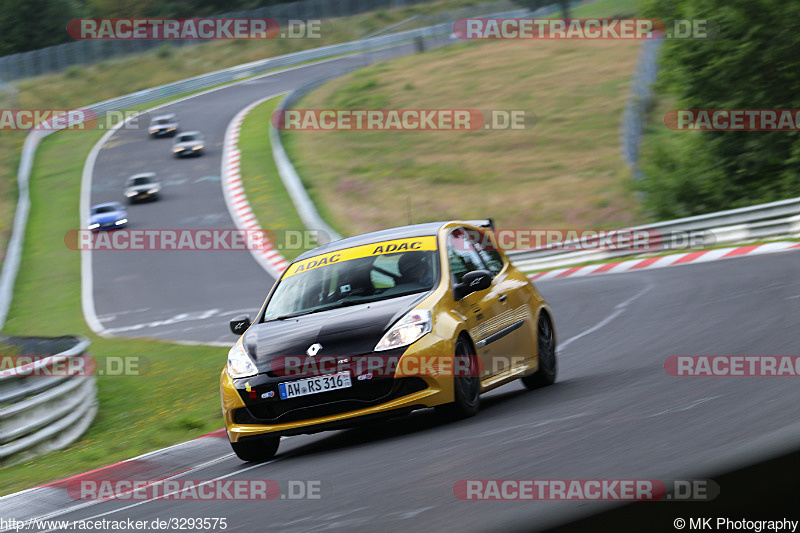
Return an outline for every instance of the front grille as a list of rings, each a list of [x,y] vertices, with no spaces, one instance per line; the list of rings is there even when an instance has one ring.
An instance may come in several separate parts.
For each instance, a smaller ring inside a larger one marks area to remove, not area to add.
[[[390,401],[425,389],[427,385],[423,379],[416,377],[394,379],[388,378],[360,382],[356,381],[351,388],[338,390],[283,400],[277,399],[256,404],[234,411],[234,422],[245,424],[286,423],[334,415],[362,409]]]

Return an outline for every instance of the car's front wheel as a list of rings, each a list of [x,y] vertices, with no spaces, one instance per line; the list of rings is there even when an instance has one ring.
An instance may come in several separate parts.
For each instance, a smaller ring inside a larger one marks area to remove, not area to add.
[[[278,450],[280,440],[280,436],[270,436],[268,437],[231,443],[232,448],[239,459],[249,462],[264,462],[273,458]]]
[[[550,385],[555,382],[557,371],[557,363],[556,354],[555,337],[551,321],[546,313],[542,312],[539,318],[538,325],[538,341],[539,367],[535,373],[521,378],[524,385],[530,389],[535,389]]]
[[[477,368],[474,352],[469,342],[463,337],[458,338],[455,348],[455,358],[458,362],[454,365],[454,369],[469,369],[465,372],[459,371],[455,373],[467,375],[454,375],[454,402],[436,407],[440,413],[450,419],[460,419],[474,416],[479,411],[480,403],[480,374]]]

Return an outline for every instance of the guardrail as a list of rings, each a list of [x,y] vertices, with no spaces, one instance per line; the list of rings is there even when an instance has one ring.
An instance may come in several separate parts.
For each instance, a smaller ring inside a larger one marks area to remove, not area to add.
[[[13,222],[12,231],[7,247],[6,253],[0,273],[0,331],[3,327],[11,304],[14,285],[21,261],[24,239],[30,207],[29,184],[29,179],[36,149],[43,138],[53,131],[34,131],[28,134],[24,142],[17,174],[18,194],[18,199]]]
[[[620,144],[623,157],[631,170],[635,179],[639,179],[643,176],[639,166],[640,147],[650,106],[653,100],[653,85],[658,79],[659,65],[658,61],[663,44],[663,39],[643,41],[636,67],[632,80],[629,95],[626,99],[620,127]]]
[[[280,133],[271,122],[269,128],[269,134],[273,157],[279,175],[287,191],[302,222],[306,229],[319,232],[320,237],[327,234],[328,240],[318,239],[318,244],[322,245],[343,238],[322,219],[303,185],[300,177],[285,150],[280,138]],[[276,111],[281,111],[290,108],[301,98],[316,87],[332,79],[346,74],[355,69],[344,69],[334,74],[318,79],[302,86],[287,94],[278,105]]]
[[[4,364],[0,376],[0,464],[16,463],[31,457],[62,448],[74,441],[89,427],[97,411],[96,390],[96,379],[94,375],[86,375],[87,365],[84,356],[90,344],[87,338],[75,336],[53,338],[31,337],[1,337],[0,341],[3,345],[18,348],[22,354],[37,354],[30,363],[8,369]],[[3,354],[2,359],[10,360],[9,356]]]
[[[800,197],[768,203],[634,227],[621,230],[631,232],[639,230],[649,232],[649,249],[672,250],[684,249],[691,240],[691,245],[686,251],[701,249],[715,244],[740,243],[772,237],[800,237]],[[585,262],[610,259],[643,253],[641,249],[563,251],[569,247],[590,248],[599,242],[596,238],[585,241],[569,241],[529,250],[508,251],[509,258],[520,268],[527,271],[550,268],[558,268]]]

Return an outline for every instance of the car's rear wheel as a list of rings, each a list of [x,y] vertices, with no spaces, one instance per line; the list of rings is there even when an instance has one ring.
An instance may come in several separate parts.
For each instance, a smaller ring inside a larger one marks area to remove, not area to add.
[[[470,343],[463,337],[459,337],[454,350],[456,359],[463,360],[453,366],[458,369],[469,369],[465,376],[458,375],[454,376],[454,402],[437,407],[438,412],[450,419],[460,419],[474,416],[478,412],[480,405],[480,376],[476,366],[475,355]]]
[[[280,440],[280,436],[271,436],[269,437],[237,442],[231,442],[232,449],[238,457],[242,460],[250,462],[264,462],[273,458],[278,450]]]
[[[538,332],[538,340],[539,366],[538,370],[532,374],[521,378],[524,385],[530,389],[535,389],[550,385],[555,382],[557,371],[557,361],[556,354],[555,337],[551,321],[546,313],[542,312],[540,315],[537,328]]]

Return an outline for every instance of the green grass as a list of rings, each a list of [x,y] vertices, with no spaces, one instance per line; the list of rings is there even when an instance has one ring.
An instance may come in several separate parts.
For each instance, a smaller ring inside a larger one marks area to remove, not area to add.
[[[218,377],[225,360],[225,348],[177,345],[151,340],[105,339],[93,335],[83,321],[80,294],[80,253],[67,248],[63,240],[66,229],[80,227],[78,208],[82,167],[89,150],[102,134],[98,131],[71,131],[54,134],[43,141],[38,152],[31,179],[31,210],[22,262],[8,321],[4,330],[6,334],[51,336],[69,334],[83,334],[93,342],[90,351],[95,358],[132,355],[146,357],[152,365],[146,375],[122,377],[98,376],[99,411],[93,424],[80,440],[68,447],[22,464],[2,467],[1,495],[72,475],[192,438],[220,428],[223,424],[219,412]]]
[[[248,201],[257,218],[264,229],[274,232],[280,252],[289,262],[309,248],[303,246],[293,248],[291,239],[287,242],[285,230],[304,232],[304,226],[279,175],[272,156],[272,149],[269,137],[269,125],[272,114],[283,97],[279,96],[266,101],[252,109],[243,123],[239,139],[239,148],[241,152],[241,174]]]
[[[435,220],[493,216],[500,227],[517,228],[612,228],[629,226],[647,221],[631,185],[631,175],[620,154],[619,126],[640,43],[635,41],[543,41],[469,42],[370,66],[331,82],[306,96],[296,107],[302,109],[425,109],[530,110],[537,115],[536,126],[520,131],[423,132],[417,131],[291,131],[282,133],[283,142],[321,215],[344,236],[407,223]],[[636,12],[635,0],[601,0],[572,10],[575,17],[630,16]]]
[[[573,10],[572,16],[576,18],[586,18],[627,17],[634,16],[639,10],[640,0],[598,0],[598,1],[579,6]]]
[[[620,153],[619,123],[641,43],[630,41],[541,41],[535,42],[511,41],[461,44],[368,67],[329,83],[306,96],[296,107],[300,109],[416,109],[530,110],[538,116],[536,126],[522,130],[496,131],[284,131],[285,147],[323,217],[344,236],[408,223],[408,202],[413,222],[492,216],[505,228],[609,228],[630,226],[646,221],[630,184],[631,174]]]

